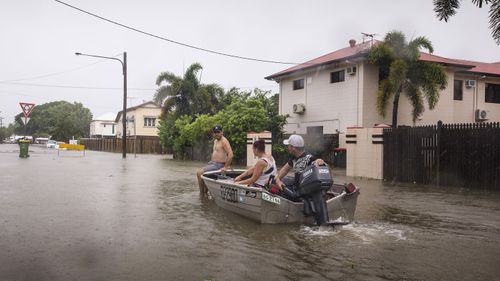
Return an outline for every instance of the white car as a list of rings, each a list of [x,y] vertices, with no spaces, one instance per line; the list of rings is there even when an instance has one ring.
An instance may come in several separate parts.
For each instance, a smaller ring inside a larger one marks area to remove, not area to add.
[[[57,144],[58,143],[54,140],[48,140],[47,144],[46,145],[47,148],[56,148]]]

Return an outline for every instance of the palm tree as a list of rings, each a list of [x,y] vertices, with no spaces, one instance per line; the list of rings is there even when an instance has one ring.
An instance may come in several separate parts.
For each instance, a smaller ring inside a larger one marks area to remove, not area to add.
[[[422,114],[424,110],[424,97],[430,109],[434,108],[439,98],[439,91],[444,89],[447,83],[447,79],[445,70],[443,66],[439,64],[420,60],[420,50],[425,49],[432,53],[433,49],[431,42],[426,37],[418,37],[407,43],[404,33],[397,31],[392,31],[387,34],[383,42],[372,47],[369,53],[369,60],[379,66],[379,86],[377,98],[377,109],[380,114],[385,117],[387,105],[391,97],[393,98],[392,127],[397,127],[397,120],[399,100],[401,93],[405,94],[409,99],[413,108],[412,115],[414,123],[418,116]]]
[[[500,45],[500,0],[472,0],[473,4],[482,9],[483,4],[491,4],[489,11],[489,21],[490,25],[489,27],[492,31],[492,36],[498,45]],[[455,14],[460,5],[459,0],[434,0],[434,9],[440,21],[444,19],[447,22],[449,18]]]
[[[154,96],[153,100],[164,107],[164,113],[170,112],[174,112],[176,117],[184,115],[191,115],[209,113],[215,113],[221,96],[224,94],[224,91],[219,85],[215,84],[204,85],[199,81],[197,74],[202,68],[201,64],[197,63],[193,63],[188,68],[182,78],[170,72],[163,72],[156,78],[156,83],[159,87]],[[164,81],[168,84],[161,85]]]
[[[184,77],[180,77],[170,72],[163,72],[157,77],[156,82],[157,86],[159,86],[154,96],[153,100],[164,107],[164,112],[168,112],[175,110],[177,117],[186,114],[191,114],[191,105],[194,94],[198,89],[200,84],[196,75],[198,71],[202,69],[202,66],[198,63],[194,63],[188,67],[188,68],[184,74]],[[168,83],[165,85],[160,85],[164,82]]]

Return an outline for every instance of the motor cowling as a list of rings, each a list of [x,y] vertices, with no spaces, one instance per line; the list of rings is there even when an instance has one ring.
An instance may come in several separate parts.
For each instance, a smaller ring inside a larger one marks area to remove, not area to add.
[[[325,192],[331,188],[333,184],[333,180],[330,174],[328,166],[323,166],[309,165],[299,176],[299,183],[297,189],[297,194],[301,197],[304,204],[304,215],[308,216],[312,215],[317,225],[321,225],[329,221],[328,211]]]
[[[330,189],[333,184],[333,180],[330,174],[328,166],[321,166],[311,165],[306,167],[303,172],[299,176],[299,182],[297,192],[300,196],[305,196],[313,194],[321,191],[325,191]]]

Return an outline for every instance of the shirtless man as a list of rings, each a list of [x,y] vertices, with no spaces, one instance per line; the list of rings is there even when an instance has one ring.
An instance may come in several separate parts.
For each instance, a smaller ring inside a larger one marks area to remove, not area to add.
[[[206,166],[202,168],[197,171],[197,176],[201,195],[202,194],[208,194],[208,189],[203,181],[201,177],[204,172],[219,170],[224,173],[229,169],[233,156],[232,148],[229,142],[223,135],[222,128],[220,125],[215,125],[212,130],[214,139],[213,151],[211,159]]]

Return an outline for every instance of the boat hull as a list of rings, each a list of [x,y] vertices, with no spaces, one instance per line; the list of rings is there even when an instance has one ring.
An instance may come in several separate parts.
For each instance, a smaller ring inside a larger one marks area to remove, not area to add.
[[[244,171],[235,170],[225,178],[217,177],[218,171],[205,173],[202,177],[215,203],[222,208],[261,223],[268,224],[299,223],[310,224],[314,224],[314,220],[312,216],[305,216],[303,212],[303,202],[294,202],[280,196],[271,193],[264,189],[256,187],[251,187],[235,184],[233,178]],[[343,185],[334,184],[328,194],[331,198],[327,199],[328,212],[330,220],[353,221],[359,192],[358,187],[353,193],[345,193]]]

